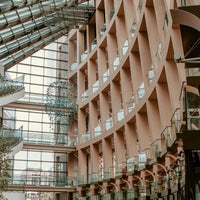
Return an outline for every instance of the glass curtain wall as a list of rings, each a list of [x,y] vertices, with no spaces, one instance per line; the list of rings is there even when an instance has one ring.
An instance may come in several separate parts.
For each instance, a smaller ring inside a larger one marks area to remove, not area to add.
[[[66,82],[67,74],[67,55],[68,51],[67,38],[65,36],[49,45],[8,70],[6,74],[13,79],[21,75],[25,75],[25,96],[17,101],[14,105],[9,105],[3,108],[3,125],[8,126],[12,125],[16,129],[23,127],[23,141],[26,143],[38,145],[38,149],[32,149],[31,146],[29,148],[23,147],[23,149],[16,153],[13,159],[12,180],[12,184],[42,186],[65,186],[67,183],[67,163],[68,157],[66,152],[62,152],[54,151],[55,145],[68,145],[68,137],[66,132],[57,132],[61,129],[55,128],[59,125],[55,125],[52,129],[52,123],[57,123],[51,121],[48,114],[45,110],[46,96],[48,86],[53,82],[62,81]],[[33,192],[28,192],[25,199],[28,199],[32,196],[39,197],[36,199],[53,199],[53,194],[49,195],[43,193]],[[39,149],[44,145],[52,145],[51,150]]]

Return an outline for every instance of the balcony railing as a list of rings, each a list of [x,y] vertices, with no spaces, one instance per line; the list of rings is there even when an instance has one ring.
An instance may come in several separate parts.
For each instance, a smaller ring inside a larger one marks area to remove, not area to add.
[[[106,31],[106,25],[105,22],[101,28],[100,32],[100,36],[103,36]]]
[[[141,169],[145,167],[149,160],[150,162],[151,158],[150,148],[147,148],[143,151],[138,153],[138,164],[136,161],[136,168],[140,170]]]
[[[98,172],[94,172],[90,174],[89,175],[89,183],[91,184],[98,183],[99,179],[99,175]]]
[[[125,198],[125,192],[121,191],[119,192],[115,192],[115,200],[124,200]]]
[[[78,64],[79,63],[75,62],[71,65],[70,70],[71,68],[71,72],[72,71],[76,70],[78,68]]]
[[[107,69],[103,75],[103,83],[105,83],[110,77],[110,69]]]
[[[195,67],[197,68],[187,68],[187,72],[189,77],[196,77],[200,76],[200,68],[198,67],[199,68]]]
[[[128,191],[127,189],[127,200],[132,200],[138,198],[137,191],[133,189],[129,189]]]
[[[151,84],[152,80],[153,81],[155,74],[154,73],[154,69],[152,65],[151,68],[149,70],[147,75],[148,77],[149,84]]]
[[[101,125],[98,125],[98,126],[94,128],[94,136],[96,137],[102,134],[102,129]]]
[[[104,168],[103,173],[103,180],[105,181],[109,181],[109,180],[114,178],[114,168],[112,167],[108,168]]]
[[[138,99],[142,99],[145,94],[145,91],[144,82],[142,83],[141,84],[137,92],[138,92]]]
[[[151,158],[157,158],[161,156],[161,150],[162,152],[161,147],[161,139],[159,139],[155,140],[150,146],[151,152]]]
[[[86,142],[90,140],[91,138],[91,134],[88,132],[86,132],[86,133],[82,135],[82,142]]]
[[[114,5],[112,9],[110,12],[110,20],[111,20],[115,13],[115,10]]]
[[[173,143],[174,143],[176,139],[176,135],[175,131],[171,130],[174,129],[170,126],[167,126],[163,131],[161,134],[162,138],[164,138],[164,141],[166,141],[166,142],[167,147],[171,147]],[[164,144],[166,143],[164,143],[162,143]]]
[[[69,135],[58,133],[60,134],[49,133],[43,134],[35,132],[31,132],[23,131],[23,141],[26,142],[38,144],[46,144],[53,145],[76,146],[78,143],[78,137],[76,136],[67,136]]]
[[[118,122],[124,119],[125,115],[124,117],[124,109],[120,109],[117,113],[117,120]]]
[[[99,89],[100,85],[100,84],[98,79],[92,86],[92,92],[94,93]]]
[[[96,38],[92,41],[91,46],[91,50],[92,50],[96,47],[97,43],[97,39]]]
[[[103,200],[112,200],[112,194],[110,193],[106,194],[103,194]]]
[[[126,163],[119,163],[119,164],[115,166],[115,176],[116,178],[119,177],[123,177],[121,176],[126,175],[127,169]]]
[[[134,19],[134,21],[131,27],[130,32],[130,36],[133,38],[135,36],[135,32],[137,27],[136,23],[136,19]]]
[[[172,126],[174,129],[176,133],[180,132],[181,126],[181,112],[179,108],[177,108],[174,113],[171,120]]]
[[[118,55],[113,62],[113,69],[114,71],[118,68],[120,64],[120,59]]]
[[[135,167],[136,157],[132,157],[128,159],[127,160],[126,164],[127,166],[127,173],[134,173]],[[138,161],[138,156],[137,159]]]
[[[129,40],[126,40],[123,45],[122,50],[122,54],[125,55],[127,51],[129,46],[128,41]]]
[[[88,54],[87,50],[85,51],[84,52],[81,56],[81,62],[82,62],[87,58]]]
[[[87,180],[85,176],[84,175],[80,175],[79,177],[78,175],[78,186],[82,186],[87,184]]]
[[[12,174],[12,176],[9,180],[9,185],[21,185],[44,186],[52,186],[56,187],[57,186],[62,187],[69,186],[73,187],[73,181],[71,180],[75,180],[74,178],[62,177],[55,176],[50,174],[39,175],[35,175],[29,174],[31,175],[19,174]]]
[[[105,129],[108,130],[112,128],[113,126],[113,118],[111,116],[110,118],[106,120],[105,125]]]
[[[132,111],[135,107],[135,99],[133,95],[127,103],[127,109],[128,113]]]
[[[86,90],[81,96],[81,101],[83,102],[88,99],[89,95],[89,90]]]

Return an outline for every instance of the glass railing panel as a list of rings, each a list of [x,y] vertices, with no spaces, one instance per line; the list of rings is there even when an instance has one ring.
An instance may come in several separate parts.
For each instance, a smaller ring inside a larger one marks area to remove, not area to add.
[[[160,157],[161,153],[161,139],[159,139],[155,140],[150,146],[151,152],[151,158],[156,158]]]
[[[71,72],[72,71],[76,70],[78,68],[78,64],[79,63],[75,62],[71,65],[70,70],[71,68]]]
[[[100,200],[100,199],[99,195],[94,195],[90,197],[90,200]]]
[[[115,192],[115,200],[124,200],[125,199],[125,195],[123,191],[119,191],[121,192]]]
[[[79,177],[78,175],[78,186],[85,185],[87,183],[86,180],[85,176],[84,175],[80,175]]]
[[[126,40],[123,45],[122,50],[122,54],[125,55],[128,49],[129,43],[128,45],[128,40]]]
[[[92,92],[95,93],[99,88],[100,87],[99,80],[97,80],[92,86]]]
[[[103,36],[106,31],[106,25],[105,22],[101,28],[100,32],[100,36]]]
[[[91,50],[92,50],[96,47],[97,43],[97,39],[95,38],[91,44]]]
[[[145,91],[144,82],[142,83],[141,84],[137,92],[138,94],[138,99],[142,99],[145,94]]]
[[[137,27],[136,23],[136,19],[134,19],[134,21],[131,27],[130,32],[130,36],[133,38],[135,36],[135,32]]]
[[[88,54],[87,49],[81,56],[81,62],[82,62],[87,58]]]
[[[102,134],[102,129],[101,125],[98,125],[98,126],[94,128],[94,136],[96,137]]]
[[[121,176],[126,175],[127,169],[126,163],[119,163],[119,164],[115,166],[115,177],[117,177]]]
[[[129,189],[128,191],[127,189],[127,200],[132,200],[137,198],[138,197],[137,192],[137,191],[133,189]]]
[[[139,197],[143,197],[147,196],[147,187],[145,186],[139,186],[138,189]]]
[[[147,75],[148,77],[149,84],[151,84],[152,80],[153,81],[155,74],[154,75],[154,70],[153,65],[149,70]]]
[[[118,55],[113,62],[113,67],[114,71],[118,68],[120,64],[120,59]]]
[[[99,177],[98,172],[94,172],[90,174],[89,175],[89,183],[97,183],[99,181]]]
[[[82,135],[82,142],[86,142],[90,140],[91,138],[91,136],[89,132],[86,132],[86,133]]]
[[[108,119],[107,119],[105,123],[105,127],[107,131],[108,130],[112,128],[113,126],[113,121],[112,117]]]
[[[134,162],[135,158],[134,157],[130,157],[132,158],[127,159],[126,166],[127,164],[127,172],[129,173],[133,173],[135,169],[135,163]]]
[[[181,110],[178,108],[177,108],[174,113],[171,120],[172,124],[172,126],[175,130],[176,133],[175,134],[179,132],[180,132],[181,126]]]
[[[52,172],[47,172],[47,173],[43,175],[44,174],[30,174],[26,175],[22,174],[12,174],[12,176],[9,181],[9,185],[24,185],[41,186],[52,186],[57,187],[55,186],[62,187],[71,186],[71,181],[69,181],[67,177],[63,177],[55,176],[51,174],[50,173]]]
[[[104,181],[109,180],[113,178],[114,178],[114,171],[112,167],[108,168],[104,168],[103,173],[103,180],[106,180]]]
[[[124,119],[124,109],[120,109],[117,114],[117,120],[118,122]]]
[[[110,70],[108,68],[103,75],[103,83],[105,83],[110,77]]]
[[[110,20],[111,20],[115,13],[115,9],[113,5],[111,12],[110,10],[110,16],[109,14]]]
[[[132,111],[135,107],[135,99],[133,95],[127,103],[127,109],[128,113]]]
[[[83,102],[88,99],[89,95],[89,90],[86,90],[81,96],[81,98],[82,102]]]
[[[171,147],[171,145],[175,142],[176,138],[176,135],[174,131],[171,130],[174,129],[170,126],[167,126],[162,133],[163,137],[164,137],[167,144],[167,147]]]
[[[108,194],[103,194],[103,199],[106,200],[112,200],[112,196],[109,192]]]

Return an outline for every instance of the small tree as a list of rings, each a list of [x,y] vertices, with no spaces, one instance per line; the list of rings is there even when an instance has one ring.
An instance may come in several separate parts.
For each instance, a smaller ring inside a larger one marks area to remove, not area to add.
[[[1,136],[0,137],[0,199],[3,200],[6,198],[3,196],[3,192],[7,190],[9,179],[11,177],[10,174],[10,170],[9,172],[10,166],[10,160],[8,156],[8,155],[10,152],[9,146],[10,147],[12,143],[12,142],[9,138]]]

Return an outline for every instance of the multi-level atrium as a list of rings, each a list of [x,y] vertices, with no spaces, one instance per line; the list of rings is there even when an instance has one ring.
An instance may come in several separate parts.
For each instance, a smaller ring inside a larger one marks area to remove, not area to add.
[[[0,52],[1,68],[0,87],[1,123],[1,137],[8,147],[9,167],[4,170],[0,166],[0,188],[7,188],[2,194],[9,200],[87,200],[139,200],[150,199],[154,200],[167,199],[187,200],[200,198],[200,147],[199,143],[200,135],[200,28],[200,4],[198,0],[39,0],[5,0],[0,2]],[[5,170],[9,172],[3,176]]]

